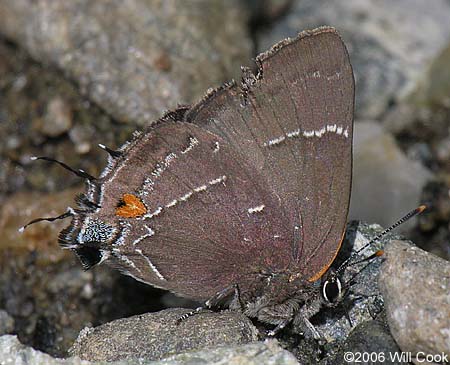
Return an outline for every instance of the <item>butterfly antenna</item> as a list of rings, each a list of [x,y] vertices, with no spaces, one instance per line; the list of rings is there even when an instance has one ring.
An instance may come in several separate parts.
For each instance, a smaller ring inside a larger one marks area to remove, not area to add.
[[[21,233],[29,226],[35,223],[42,221],[46,221],[51,222],[57,220],[61,220],[66,218],[70,216],[74,216],[75,214],[74,210],[72,208],[68,208],[68,210],[64,213],[56,217],[52,217],[38,218],[33,220],[29,222],[25,225],[20,228],[19,229],[20,234]]]
[[[421,213],[426,209],[426,205],[422,205],[417,208],[409,212],[404,216],[392,225],[373,238],[366,244],[354,253],[348,258],[343,262],[337,270],[337,273],[342,273],[343,270],[350,265],[350,261],[356,256],[366,249],[385,235],[405,222],[415,216]],[[366,261],[365,259],[361,259],[363,260],[358,262]]]
[[[359,270],[350,278],[347,281],[348,284],[345,286],[349,287],[353,285],[355,283],[354,280],[361,273],[375,261],[372,260],[383,255],[385,251],[381,250],[379,250],[374,253],[362,259],[355,262],[350,263],[345,267],[353,266],[364,262],[368,263],[365,265]]]
[[[98,144],[99,147],[104,150],[113,158],[117,158],[121,156],[122,154],[122,152],[115,150],[111,149],[103,144]]]
[[[81,169],[76,170],[64,163],[58,160],[48,157],[42,156],[36,157],[38,156],[34,156],[30,159],[34,161],[37,160],[43,160],[59,164],[61,166],[67,170],[82,178],[87,179],[90,181],[93,181],[98,180],[95,177],[89,174],[83,170]]]

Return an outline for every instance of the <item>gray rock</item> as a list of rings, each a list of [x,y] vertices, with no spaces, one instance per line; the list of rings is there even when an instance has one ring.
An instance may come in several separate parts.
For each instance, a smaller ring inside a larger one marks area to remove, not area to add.
[[[423,77],[419,86],[412,97],[412,101],[424,106],[433,107],[440,106],[446,108],[450,108],[450,45],[447,46],[433,62],[427,70]]]
[[[274,22],[280,17],[289,12],[289,10],[292,4],[292,0],[246,0],[246,5],[249,9],[254,19],[252,20],[255,21]]]
[[[0,13],[3,20],[0,25],[0,33],[25,47],[33,57],[45,63],[56,65],[77,82],[85,94],[117,119],[123,121],[152,122],[160,116],[163,110],[175,108],[178,103],[186,103],[199,99],[208,87],[216,86],[239,73],[239,66],[250,59],[250,43],[246,30],[247,15],[238,1],[212,0],[203,0],[190,3],[173,0],[128,0],[119,2],[112,0],[97,2],[86,0],[56,2],[51,0],[36,1],[30,0],[7,0],[0,2]]]
[[[371,222],[377,222],[383,226],[388,226],[392,224],[404,214],[420,205],[420,200],[423,187],[432,176],[430,172],[418,162],[409,160],[397,146],[392,136],[384,132],[381,126],[374,122],[363,122],[355,124],[352,195],[350,211],[350,218]],[[400,231],[405,231],[415,223],[411,221],[400,227]]]
[[[206,365],[204,364],[213,365],[231,364],[240,365],[297,365],[299,364],[293,355],[279,346],[276,340],[267,340],[264,342],[258,342],[239,346],[227,347],[218,347],[210,350],[206,349],[202,351],[195,352],[191,352],[170,357],[161,361],[154,362],[154,365],[162,364],[179,365]],[[148,365],[153,365],[153,361],[152,363]]]
[[[436,154],[437,160],[445,166],[445,164],[449,164],[450,166],[450,136],[448,136],[448,137],[442,140],[437,144],[435,148],[436,150]]]
[[[74,83],[68,80],[54,67],[45,67],[30,59],[25,51],[0,37],[0,72],[1,76],[0,87],[0,160],[0,200],[10,196],[13,192],[33,189],[41,191],[59,191],[80,182],[76,176],[62,172],[61,168],[54,165],[38,162],[34,163],[30,161],[30,156],[35,155],[51,156],[77,168],[81,168],[95,175],[99,173],[99,169],[106,163],[106,153],[96,146],[99,142],[115,148],[129,138],[135,127],[114,122],[93,103],[89,103],[78,92]],[[72,138],[71,132],[75,129],[82,133],[84,138]],[[73,122],[72,127],[68,132],[71,138],[67,135],[67,126]],[[58,138],[48,138],[56,134]]]
[[[377,359],[379,363],[400,364],[404,365],[404,362],[398,361],[389,361],[392,359],[396,359],[393,354],[396,354],[400,360],[401,353],[399,348],[389,331],[389,329],[383,321],[373,320],[361,324],[355,328],[345,342],[342,344],[340,349],[335,356],[324,360],[321,364],[334,365],[340,364],[345,365],[353,362],[349,361],[346,361],[345,353],[358,354],[365,354],[362,356],[372,356],[372,360],[371,363],[375,363]],[[383,355],[386,361],[381,361]],[[365,361],[359,361],[362,363],[369,363]]]
[[[219,313],[205,312],[189,318],[177,325],[177,319],[189,310],[177,309],[169,309],[158,312],[140,315],[116,320],[92,329],[87,328],[81,332],[70,352],[74,355],[86,360],[97,361],[108,361],[143,358],[153,360],[164,358],[174,354],[200,349],[206,347],[234,345],[257,341],[257,331],[247,317],[235,312],[224,311]]]
[[[15,336],[6,335],[0,337],[0,365],[35,365],[39,364],[52,365],[161,365],[165,364],[176,365],[201,365],[208,364],[213,365],[232,364],[239,365],[243,364],[247,365],[297,365],[298,363],[293,355],[281,348],[275,340],[260,342],[237,346],[216,348],[176,355],[160,361],[150,361],[145,359],[107,362],[92,362],[81,359],[77,357],[72,357],[65,359],[57,359],[43,353],[21,344]]]
[[[66,132],[71,128],[72,124],[72,111],[70,107],[69,103],[60,97],[55,97],[47,104],[47,110],[44,116],[41,131],[44,135],[51,137],[56,137]]]
[[[382,267],[379,283],[386,305],[387,318],[392,334],[402,351],[415,353],[422,351],[428,354],[450,354],[450,263],[419,248],[405,242],[394,241],[386,247],[386,259]]]
[[[269,32],[261,36],[260,50],[264,50],[273,43],[287,36],[294,36],[299,30],[318,27],[325,24],[334,26],[339,30],[348,46],[356,78],[357,116],[367,118],[376,118],[383,114],[390,102],[402,100],[417,88],[427,68],[448,44],[450,39],[450,3],[445,0],[426,2],[419,0],[378,1],[362,0],[341,1],[321,0],[303,0],[294,2],[292,11]]]
[[[47,354],[41,352],[20,343],[16,336],[8,335],[0,336],[0,365],[36,365],[40,364],[51,365],[89,365],[92,363],[78,359],[70,359],[68,360],[56,359]]]
[[[13,332],[14,328],[14,319],[4,310],[0,310],[0,335],[11,333]]]

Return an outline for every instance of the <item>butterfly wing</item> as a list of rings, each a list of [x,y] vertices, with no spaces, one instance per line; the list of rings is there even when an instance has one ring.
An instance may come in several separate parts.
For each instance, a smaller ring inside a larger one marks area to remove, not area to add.
[[[172,122],[166,120],[138,136],[123,149],[122,155],[127,157],[112,162],[101,178],[100,189],[88,197],[102,208],[77,221],[82,233],[74,232],[64,240],[69,241],[81,236],[84,242],[93,235],[87,233],[95,221],[95,227],[108,226],[115,236],[103,249],[109,252],[106,262],[137,279],[191,298],[205,300],[224,289],[238,283],[243,291],[247,292],[261,273],[288,268],[290,259],[288,237],[284,234],[287,220],[275,195],[268,191],[266,185],[228,144],[219,137],[192,124]]]
[[[341,39],[333,28],[323,27],[310,32],[301,33],[296,39],[283,41],[257,58],[258,74],[244,73],[242,86],[231,84],[213,92],[189,111],[186,116],[186,121],[195,123],[221,137],[244,158],[248,159],[257,173],[261,175],[280,200],[284,210],[289,217],[290,249],[297,270],[303,277],[313,281],[317,279],[329,268],[339,249],[346,223],[351,187],[352,145],[354,99],[354,79],[347,51]]]

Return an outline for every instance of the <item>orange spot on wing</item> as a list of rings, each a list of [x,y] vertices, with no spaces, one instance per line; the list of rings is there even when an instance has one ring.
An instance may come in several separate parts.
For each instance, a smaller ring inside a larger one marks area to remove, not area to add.
[[[121,201],[123,204],[116,209],[115,214],[122,217],[128,218],[132,218],[141,216],[145,214],[147,210],[142,201],[136,196],[132,194],[123,194]]]

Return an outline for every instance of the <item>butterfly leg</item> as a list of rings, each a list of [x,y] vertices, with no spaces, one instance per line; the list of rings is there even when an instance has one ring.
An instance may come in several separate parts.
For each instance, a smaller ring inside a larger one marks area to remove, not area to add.
[[[241,301],[240,290],[238,284],[233,284],[215,294],[213,297],[206,301],[204,305],[206,308],[210,308],[217,307],[225,300],[230,297],[230,295],[234,294],[233,301],[233,302],[237,302],[241,308],[242,309],[243,308],[243,304]]]
[[[238,304],[240,311],[243,312],[245,311],[245,305],[242,301],[240,289],[238,284],[234,284],[234,297],[232,303],[231,305],[230,303],[230,307],[234,305],[232,304]]]
[[[240,293],[239,288],[237,284],[233,284],[228,287],[222,290],[217,293],[212,297],[206,301],[203,305],[191,311],[184,314],[177,319],[177,324],[178,324],[190,317],[195,315],[206,309],[210,309],[216,307],[225,299],[230,296],[230,294],[234,293],[234,298],[237,300],[241,307],[244,307],[240,299]]]
[[[351,327],[353,328],[354,327],[353,322],[350,316],[351,304],[349,304],[345,302],[343,302],[342,305],[342,309],[344,310],[345,316],[350,326]]]
[[[177,325],[184,321],[188,318],[193,316],[199,313],[204,309],[206,309],[202,306],[200,306],[195,309],[184,314],[180,316],[177,320]]]
[[[268,336],[275,336],[289,324],[293,321],[297,324],[299,324],[302,330],[307,336],[307,337],[311,337],[320,342],[323,338],[323,337],[309,320],[309,316],[301,311],[292,311],[291,315],[282,320],[275,328],[268,332]]]
[[[293,316],[289,316],[291,317],[287,318],[281,322],[273,329],[267,332],[267,335],[271,337],[273,337],[275,336],[284,329],[287,325],[291,323],[293,319]]]
[[[300,314],[300,323],[307,335],[308,335],[312,336],[315,340],[319,341],[319,342],[323,340],[323,337],[305,315]]]

